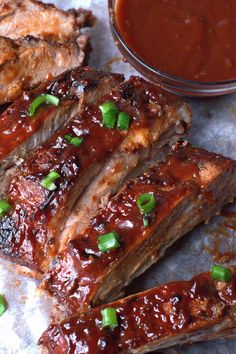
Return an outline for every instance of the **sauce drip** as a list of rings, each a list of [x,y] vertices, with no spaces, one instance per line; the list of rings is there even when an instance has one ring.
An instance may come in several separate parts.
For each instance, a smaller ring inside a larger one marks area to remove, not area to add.
[[[131,1],[123,0],[118,0],[116,7],[116,20],[118,29],[121,35],[127,44],[139,57],[152,66],[166,73],[186,79],[201,81],[218,81],[236,78],[236,23],[235,19],[236,15],[236,2],[233,0],[200,0],[196,1],[182,0],[135,0]]]
[[[230,321],[230,314],[236,302],[236,282],[235,267],[231,267],[232,281],[227,283],[212,281],[210,273],[203,273],[187,281],[172,282],[136,295],[112,303],[108,306],[116,308],[119,326],[113,331],[101,328],[101,309],[109,305],[97,308],[81,316],[76,315],[65,320],[59,324],[52,324],[44,333],[39,341],[51,353],[99,353],[106,354],[135,352],[142,352],[142,347],[153,348],[153,343],[157,344],[164,339],[173,340],[174,336],[183,335],[187,336],[199,331],[212,328],[216,324],[222,324],[226,321]]]

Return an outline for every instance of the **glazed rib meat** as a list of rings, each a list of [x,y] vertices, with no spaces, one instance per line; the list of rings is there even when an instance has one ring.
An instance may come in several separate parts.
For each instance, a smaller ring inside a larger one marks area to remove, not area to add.
[[[92,23],[93,19],[90,11],[82,10],[70,10],[66,11],[60,10],[51,4],[46,4],[40,1],[32,0],[0,0],[0,35],[14,39],[21,38],[30,35],[43,39],[59,42],[65,42],[76,39],[80,33],[79,29]]]
[[[67,313],[83,312],[91,306],[95,306],[115,299],[123,288],[160,258],[168,247],[202,221],[207,220],[222,208],[235,195],[236,187],[236,162],[225,157],[183,144],[177,144],[164,162],[160,162],[138,178],[128,181],[118,194],[111,199],[108,203],[90,222],[90,226],[71,241],[52,263],[46,275],[43,287],[56,297],[61,304],[67,309]],[[137,202],[138,196],[149,192],[154,196],[156,203],[154,210],[148,215],[148,226],[144,226],[142,214],[138,207]],[[102,253],[98,247],[98,237],[110,232],[117,232],[120,238],[120,247],[109,252]]]
[[[15,41],[5,37],[0,37],[0,104],[14,101],[16,99],[22,95],[24,90],[29,90],[37,86],[42,82],[47,81],[49,77],[55,77],[70,69],[81,66],[85,60],[86,41],[82,42],[82,47],[75,42],[71,42],[63,44],[54,43],[38,39],[31,36],[29,36]]]
[[[44,144],[33,151],[16,172],[8,187],[5,197],[12,206],[11,211],[0,220],[0,249],[1,255],[15,262],[40,272],[44,272],[47,268],[51,258],[55,256],[58,250],[66,242],[61,236],[66,220],[79,197],[89,183],[118,152],[126,155],[146,152],[150,151],[154,143],[172,128],[179,127],[186,122],[182,121],[190,114],[188,107],[180,101],[171,95],[165,95],[155,86],[139,78],[132,77],[127,81],[121,84],[99,100],[97,104],[87,106],[65,126],[57,132]],[[110,101],[117,106],[118,110],[128,113],[131,119],[129,130],[109,129],[102,124],[102,114],[99,106]],[[59,174],[54,191],[49,191],[42,186],[41,182],[52,170]],[[79,147],[70,143],[64,138],[69,135],[83,139]],[[114,184],[120,184],[118,179]],[[106,179],[110,175],[109,170]]]
[[[39,145],[44,141],[65,122],[70,119],[87,103],[91,104],[96,102],[96,100],[107,92],[111,88],[123,80],[123,75],[108,74],[86,67],[69,71],[49,82],[41,85],[38,89],[24,93],[23,97],[14,102],[11,106],[0,115],[0,139],[1,143],[0,150],[0,175],[1,193],[8,178],[8,169],[13,166],[29,151],[33,148]],[[60,99],[59,106],[41,106],[34,117],[28,116],[28,109],[34,98],[44,93],[52,94]]]
[[[73,353],[134,353],[145,353],[187,343],[220,338],[236,337],[236,267],[231,267],[232,275],[231,281],[227,283],[213,280],[210,273],[204,273],[194,277],[189,281],[179,281],[168,283],[159,287],[128,297],[92,310],[85,314],[76,316],[66,319],[59,324],[52,324],[43,334],[38,343],[44,347],[43,352],[56,354]],[[100,311],[105,308],[114,308],[117,312],[118,326],[112,330],[108,328],[102,329],[102,316]]]

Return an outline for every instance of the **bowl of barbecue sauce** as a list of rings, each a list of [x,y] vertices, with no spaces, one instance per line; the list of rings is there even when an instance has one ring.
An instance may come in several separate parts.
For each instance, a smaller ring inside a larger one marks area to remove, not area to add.
[[[213,96],[236,92],[236,0],[109,0],[109,9],[111,29],[116,43],[124,57],[144,76],[150,80],[159,84],[166,90],[176,93],[189,96]]]

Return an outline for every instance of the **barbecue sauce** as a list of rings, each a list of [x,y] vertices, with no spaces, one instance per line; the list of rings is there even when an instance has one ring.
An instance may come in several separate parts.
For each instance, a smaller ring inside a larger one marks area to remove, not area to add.
[[[25,92],[23,96],[11,105],[1,114],[0,119],[0,162],[23,143],[27,141],[28,138],[40,131],[40,129],[48,129],[47,126],[49,126],[53,116],[58,109],[66,111],[69,111],[72,105],[79,104],[79,101],[83,93],[92,88],[95,88],[104,75],[102,72],[96,71],[89,68],[78,68],[78,69],[67,72],[49,82],[41,84],[40,87],[29,92]],[[38,96],[46,93],[53,95],[60,99],[60,107],[44,105],[39,108],[34,116],[32,118],[28,113],[29,107],[33,100]]]
[[[81,110],[80,114],[74,117],[41,146],[31,152],[19,169],[17,175],[13,177],[6,193],[6,197],[12,207],[8,215],[0,219],[0,230],[1,252],[11,257],[16,261],[40,272],[44,271],[50,259],[57,252],[58,246],[59,222],[67,215],[65,209],[69,211],[81,191],[80,186],[84,184],[83,179],[87,172],[97,168],[96,164],[106,160],[113,152],[118,150],[121,143],[125,142],[125,138],[129,135],[128,142],[121,147],[128,153],[144,148],[142,144],[152,141],[151,128],[158,119],[163,122],[169,105],[176,107],[180,104],[171,94],[163,96],[158,87],[154,86],[140,78],[132,77],[127,81],[121,84],[109,93],[98,100],[97,104],[87,106]],[[120,111],[130,113],[131,123],[129,130],[123,131],[116,129],[109,129],[103,126],[100,105],[110,101],[114,102]],[[41,186],[40,182],[52,169],[61,175],[57,183],[57,189],[52,193]],[[79,136],[84,140],[79,148],[65,141],[65,135]],[[132,137],[132,133],[137,134],[142,134],[143,140],[140,144]],[[50,86],[50,92],[55,95],[61,85]]]
[[[131,296],[102,307],[113,307],[117,310],[119,326],[113,331],[101,328],[101,308],[97,308],[84,315],[71,317],[60,324],[51,325],[44,333],[39,342],[45,346],[50,352],[59,354],[80,352],[87,353],[126,353],[141,349],[146,346],[151,348],[153,344],[165,339],[173,339],[174,335],[183,334],[187,335],[191,333],[213,327],[214,325],[230,319],[230,309],[234,307],[236,302],[236,284],[235,267],[232,267],[232,281],[228,283],[213,281],[209,273],[200,274],[189,281],[181,281],[169,283],[142,293]]]
[[[118,30],[128,46],[132,50],[142,59],[147,63],[162,72],[186,79],[201,81],[216,81],[236,79],[236,23],[235,19],[236,15],[236,4],[235,0],[197,0],[193,1],[187,0],[135,0],[131,1],[123,0],[117,0],[116,5],[116,22]]]
[[[142,176],[128,182],[119,194],[114,197],[91,221],[91,226],[82,234],[77,236],[60,255],[47,275],[45,287],[59,297],[61,303],[65,303],[72,313],[80,308],[83,312],[88,306],[101,285],[105,282],[107,270],[116,264],[122,267],[130,256],[146,244],[146,251],[156,249],[157,242],[160,248],[167,242],[163,231],[165,223],[175,209],[188,198],[202,198],[202,206],[212,204],[212,199],[217,199],[213,192],[210,199],[208,195],[209,188],[205,173],[201,176],[202,169],[211,161],[222,174],[229,169],[232,162],[218,155],[212,154],[201,149],[193,148],[189,145],[176,147],[174,152],[167,157],[166,161],[155,166]],[[146,228],[143,224],[143,217],[137,205],[137,197],[145,193],[153,193],[157,203],[155,209],[150,215],[150,225]],[[98,248],[97,241],[99,236],[115,230],[121,237],[121,247],[110,252],[101,254]]]

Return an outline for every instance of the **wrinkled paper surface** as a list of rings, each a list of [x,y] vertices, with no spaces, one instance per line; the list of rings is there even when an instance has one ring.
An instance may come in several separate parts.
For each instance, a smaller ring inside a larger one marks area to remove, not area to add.
[[[0,260],[0,293],[5,294],[9,306],[7,311],[0,319],[0,354],[34,354],[42,352],[37,346],[37,341],[41,334],[47,327],[49,323],[50,301],[44,298],[36,291],[37,281],[18,275],[15,270],[16,266]],[[202,225],[186,236],[168,251],[164,259],[144,274],[127,290],[129,293],[149,288],[163,282],[179,279],[188,279],[193,275],[199,272],[208,270],[214,261],[213,257],[206,250],[207,246],[213,247],[215,237],[220,237],[222,252],[230,251],[236,253],[235,232],[229,229],[227,238],[221,236],[221,232],[217,232],[216,225],[224,222],[223,217],[217,216],[207,225]],[[236,95],[227,95],[229,96],[207,99],[189,99],[193,109],[193,125],[189,135],[189,142],[236,159]],[[59,0],[54,3],[63,8],[78,7],[91,8],[98,19],[95,28],[91,31],[93,51],[91,55],[90,65],[98,68],[120,72],[128,75],[137,73],[127,63],[123,62],[120,54],[114,44],[109,29],[108,21],[107,0]],[[231,354],[236,353],[236,340],[223,340],[196,344],[175,349],[177,353],[186,354]]]

